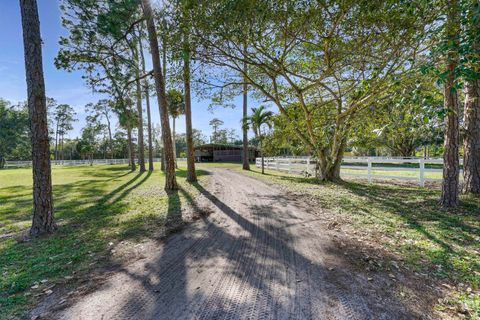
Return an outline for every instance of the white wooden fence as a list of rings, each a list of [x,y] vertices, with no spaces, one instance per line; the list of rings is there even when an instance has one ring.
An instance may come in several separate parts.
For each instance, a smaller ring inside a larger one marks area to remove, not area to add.
[[[342,176],[350,176],[368,179],[369,183],[376,179],[384,180],[393,179],[417,181],[420,186],[424,187],[426,181],[441,181],[442,168],[426,168],[426,164],[443,164],[443,159],[439,158],[407,158],[385,157],[348,157],[343,159],[340,174]],[[308,157],[277,157],[273,158],[264,158],[264,164],[266,169],[281,171],[291,174],[295,174],[307,176],[313,176],[315,173],[315,159]],[[261,158],[256,158],[256,166],[261,168]],[[462,171],[459,176],[463,176]],[[394,174],[387,174],[390,172]]]
[[[128,164],[130,159],[94,159],[92,160],[52,160],[51,163],[52,166],[69,166],[79,165],[102,164]],[[27,167],[32,165],[32,161],[6,161],[5,167]],[[153,158],[153,162],[160,162],[160,158]],[[182,161],[183,158],[178,158],[177,161]],[[146,157],[145,161],[148,163],[148,159]],[[137,161],[138,164],[138,160]]]

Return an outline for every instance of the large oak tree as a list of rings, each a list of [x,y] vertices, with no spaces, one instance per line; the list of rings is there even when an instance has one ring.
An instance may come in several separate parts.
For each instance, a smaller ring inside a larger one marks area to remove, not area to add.
[[[358,120],[358,113],[374,101],[384,98],[389,89],[387,80],[406,72],[414,67],[413,59],[422,49],[423,31],[427,23],[424,2],[372,1],[342,1],[333,7],[328,1],[308,2],[272,1],[240,1],[233,3],[229,1],[202,2],[198,7],[194,30],[202,46],[203,60],[213,66],[230,69],[248,81],[252,88],[266,100],[277,106],[280,113],[289,120],[293,130],[317,158],[319,180],[337,180],[344,151],[353,123]],[[244,40],[248,38],[248,46],[244,48]]]

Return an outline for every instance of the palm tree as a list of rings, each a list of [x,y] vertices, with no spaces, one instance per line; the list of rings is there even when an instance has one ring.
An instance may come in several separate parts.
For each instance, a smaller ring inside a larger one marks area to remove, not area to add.
[[[179,91],[175,89],[170,89],[167,93],[167,106],[170,114],[172,118],[172,134],[173,150],[175,161],[175,167],[178,168],[176,157],[176,151],[175,130],[175,126],[176,118],[185,113],[185,105],[184,98],[183,94]]]
[[[243,118],[243,128],[247,129],[251,128],[254,132],[255,136],[259,142],[260,146],[261,156],[262,170],[262,174],[264,174],[264,161],[263,144],[263,140],[265,136],[264,128],[266,126],[271,129],[272,125],[272,121],[273,113],[272,111],[266,111],[264,106],[261,106],[257,108],[252,108],[252,114],[248,117]]]

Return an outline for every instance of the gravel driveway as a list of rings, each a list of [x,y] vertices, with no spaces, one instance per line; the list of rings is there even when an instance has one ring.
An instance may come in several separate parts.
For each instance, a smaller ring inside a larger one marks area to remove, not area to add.
[[[383,281],[370,281],[364,273],[352,271],[346,264],[342,252],[333,250],[331,234],[313,208],[296,197],[274,186],[226,168],[208,169],[211,176],[209,186],[197,186],[202,195],[196,202],[194,210],[211,213],[163,241],[145,249],[144,258],[129,265],[114,273],[96,290],[86,295],[67,308],[57,313],[55,317],[62,319],[411,319],[420,317],[386,290]]]

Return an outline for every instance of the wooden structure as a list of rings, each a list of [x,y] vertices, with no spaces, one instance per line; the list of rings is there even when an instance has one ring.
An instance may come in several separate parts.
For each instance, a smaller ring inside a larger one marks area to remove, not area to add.
[[[195,162],[242,162],[242,151],[243,147],[240,145],[214,144],[204,144],[194,148],[195,152]],[[259,157],[259,152],[256,147],[250,146],[249,149],[249,161],[253,162],[258,155]]]

